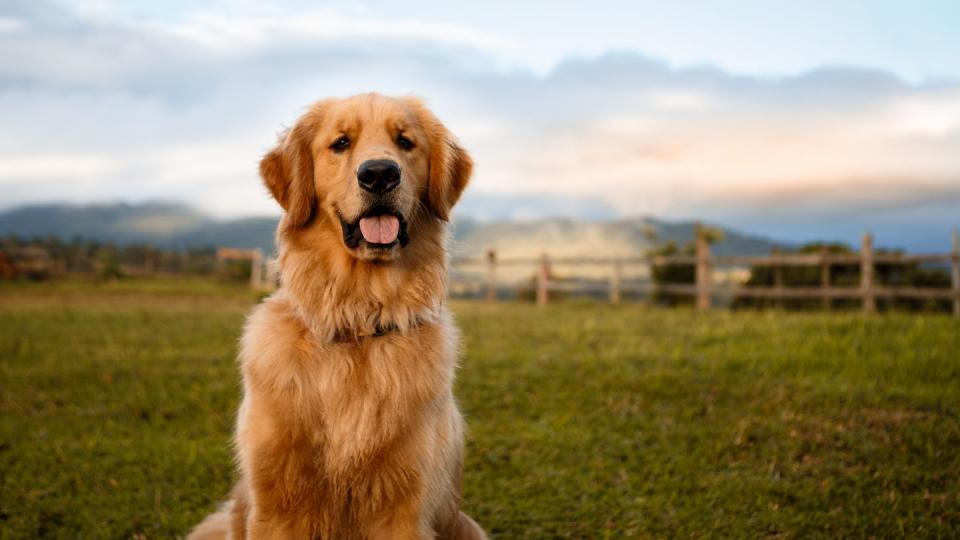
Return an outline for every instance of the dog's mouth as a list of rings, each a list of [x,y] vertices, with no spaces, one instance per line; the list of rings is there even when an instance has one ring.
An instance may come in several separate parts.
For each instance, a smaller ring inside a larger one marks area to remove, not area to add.
[[[407,229],[407,222],[402,214],[386,206],[374,206],[361,214],[359,218],[353,221],[348,221],[341,215],[339,216],[341,223],[344,242],[349,248],[358,248],[362,244],[377,249],[388,249],[398,245],[403,248],[409,241]]]

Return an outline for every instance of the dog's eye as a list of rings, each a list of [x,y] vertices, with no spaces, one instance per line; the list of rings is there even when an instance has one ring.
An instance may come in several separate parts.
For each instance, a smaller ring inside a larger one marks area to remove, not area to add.
[[[397,138],[397,145],[402,149],[407,151],[412,150],[415,146],[412,140],[400,133]]]
[[[342,152],[348,148],[349,148],[351,141],[345,134],[336,140],[330,147],[331,150],[338,153]]]

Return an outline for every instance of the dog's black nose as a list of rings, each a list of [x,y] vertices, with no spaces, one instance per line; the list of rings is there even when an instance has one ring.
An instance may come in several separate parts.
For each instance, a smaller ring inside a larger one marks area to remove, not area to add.
[[[396,188],[400,183],[401,179],[401,171],[397,163],[391,160],[383,159],[377,160],[369,160],[362,163],[358,170],[357,175],[359,184],[363,189],[376,194],[384,194],[389,192]]]

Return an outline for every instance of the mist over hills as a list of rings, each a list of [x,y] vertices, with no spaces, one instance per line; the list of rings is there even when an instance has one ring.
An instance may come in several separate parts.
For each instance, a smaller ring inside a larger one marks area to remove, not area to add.
[[[15,235],[25,238],[55,236],[67,240],[77,237],[119,244],[146,243],[160,247],[177,249],[222,246],[263,249],[267,253],[272,252],[277,218],[258,217],[224,220],[214,219],[188,206],[177,203],[150,202],[142,204],[114,204],[78,205],[52,204],[23,206],[0,213],[0,235]],[[623,219],[590,220],[583,218],[543,218],[523,220],[482,221],[466,217],[455,220],[453,227],[453,253],[457,256],[481,256],[488,248],[495,248],[502,257],[527,257],[547,252],[555,256],[623,256],[642,255],[650,245],[645,234],[651,229],[655,230],[660,241],[674,241],[682,245],[692,240],[695,229],[692,222],[667,222],[647,217]],[[713,247],[716,254],[764,254],[782,243],[725,229],[725,238]]]

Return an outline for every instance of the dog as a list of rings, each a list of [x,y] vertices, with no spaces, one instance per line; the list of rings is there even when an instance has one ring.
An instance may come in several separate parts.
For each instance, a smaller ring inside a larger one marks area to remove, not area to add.
[[[245,326],[239,356],[244,388],[234,437],[240,477],[229,501],[190,532],[189,539],[484,539],[484,530],[460,510],[465,425],[452,393],[459,337],[445,303],[447,222],[472,173],[473,160],[443,124],[417,98],[365,94],[343,99],[328,99],[313,104],[260,162],[260,173],[267,188],[284,210],[277,232],[281,287],[252,311]]]

